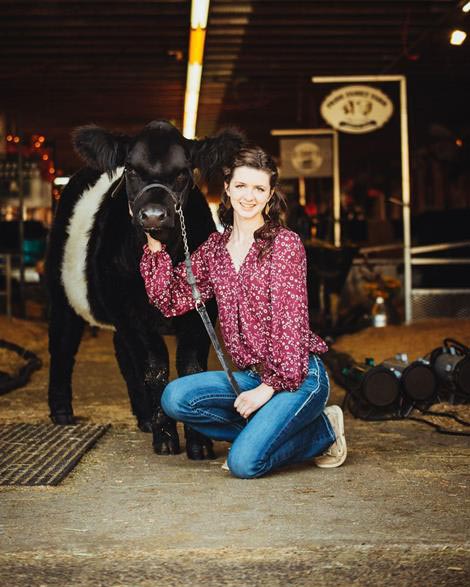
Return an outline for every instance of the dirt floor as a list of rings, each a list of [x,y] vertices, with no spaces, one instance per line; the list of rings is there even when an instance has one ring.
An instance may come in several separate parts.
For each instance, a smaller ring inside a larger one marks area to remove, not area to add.
[[[306,464],[287,468],[255,481],[238,480],[220,469],[228,448],[225,443],[216,443],[216,461],[189,462],[184,453],[170,458],[153,454],[149,435],[137,431],[129,409],[126,391],[114,358],[111,333],[100,331],[96,338],[87,330],[78,355],[74,376],[74,410],[82,422],[111,423],[113,427],[60,486],[44,488],[0,488],[0,584],[7,586],[113,586],[144,587],[156,585],[307,585],[318,586],[359,585],[462,586],[470,584],[469,493],[468,470],[470,443],[467,437],[440,435],[427,426],[413,422],[365,422],[345,415],[349,455],[344,467],[326,472]],[[405,326],[371,329],[337,340],[334,348],[351,354],[360,361],[371,355],[378,361],[404,351],[413,359],[428,353],[448,335],[470,343],[470,321],[432,320]],[[0,397],[0,423],[47,421],[47,326],[42,323],[0,317],[0,337],[36,352],[45,363],[26,386]],[[0,371],[10,371],[18,367],[18,361],[10,352],[1,352]],[[334,384],[329,403],[340,403],[345,392]],[[470,419],[468,405],[454,406],[460,416]],[[174,365],[173,337],[166,338]],[[215,356],[211,356],[210,369],[218,368]]]

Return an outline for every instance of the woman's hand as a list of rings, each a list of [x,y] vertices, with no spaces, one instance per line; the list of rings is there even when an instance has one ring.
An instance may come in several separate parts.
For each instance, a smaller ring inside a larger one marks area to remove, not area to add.
[[[159,241],[151,237],[149,233],[146,233],[148,246],[151,252],[155,253],[156,252],[160,252],[162,249],[162,243]]]
[[[234,406],[239,414],[245,418],[247,418],[254,412],[270,400],[274,392],[273,388],[262,382],[259,386],[251,390],[242,393],[235,399]]]

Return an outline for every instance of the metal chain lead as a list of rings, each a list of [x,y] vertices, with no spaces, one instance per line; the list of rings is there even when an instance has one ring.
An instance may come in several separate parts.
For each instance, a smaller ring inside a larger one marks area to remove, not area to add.
[[[175,202],[175,210],[179,216],[181,227],[181,232],[183,241],[187,279],[188,282],[191,287],[192,293],[195,302],[195,306],[198,311],[200,307],[205,305],[202,301],[200,292],[197,286],[195,277],[192,270],[189,248],[187,238],[187,234],[184,217],[181,204]]]
[[[179,216],[180,220],[182,236],[185,256],[186,257],[190,256],[190,254],[187,239],[187,234],[184,217],[181,205],[175,205],[175,210]]]
[[[234,392],[237,396],[241,394],[241,390],[226,360],[222,349],[206,309],[204,302],[202,301],[201,294],[197,286],[195,277],[192,270],[190,255],[187,238],[187,234],[184,217],[181,204],[175,201],[175,210],[178,215],[180,220],[181,230],[185,256],[185,261],[187,277],[187,282],[191,287],[192,293],[195,303],[195,307],[203,322],[218,358],[228,378]]]

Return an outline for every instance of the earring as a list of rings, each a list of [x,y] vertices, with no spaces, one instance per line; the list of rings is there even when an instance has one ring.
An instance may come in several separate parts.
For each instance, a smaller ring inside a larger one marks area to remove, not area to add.
[[[269,213],[270,209],[269,200],[268,203],[267,203],[265,208],[264,211],[267,217],[268,216],[269,218]]]

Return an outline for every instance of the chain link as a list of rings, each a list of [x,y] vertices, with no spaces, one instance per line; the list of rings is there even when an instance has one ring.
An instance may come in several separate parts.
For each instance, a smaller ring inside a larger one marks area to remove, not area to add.
[[[187,238],[187,234],[184,217],[183,212],[181,206],[175,206],[175,210],[179,216],[181,226],[181,230],[184,249],[185,254],[186,258],[190,256],[190,255]]]

